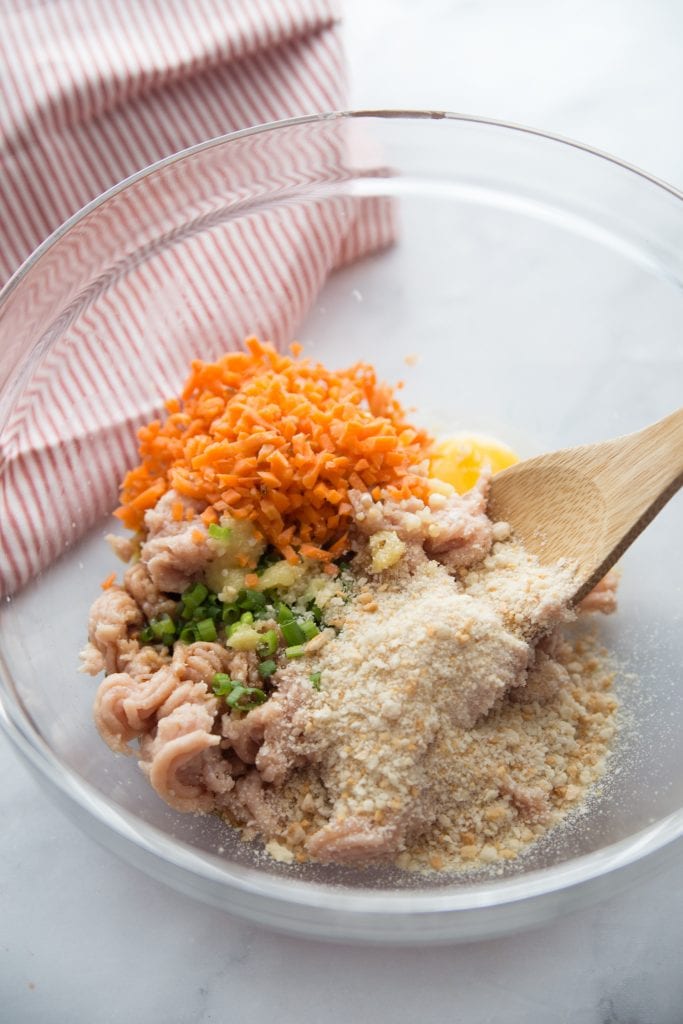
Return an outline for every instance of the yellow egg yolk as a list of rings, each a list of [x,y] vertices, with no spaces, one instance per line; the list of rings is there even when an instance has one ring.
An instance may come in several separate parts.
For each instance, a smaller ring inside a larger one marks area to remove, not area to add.
[[[494,438],[476,434],[460,433],[443,438],[435,444],[430,459],[430,477],[449,483],[460,493],[464,493],[475,485],[485,465],[488,464],[494,474],[518,462],[519,458],[513,450]]]

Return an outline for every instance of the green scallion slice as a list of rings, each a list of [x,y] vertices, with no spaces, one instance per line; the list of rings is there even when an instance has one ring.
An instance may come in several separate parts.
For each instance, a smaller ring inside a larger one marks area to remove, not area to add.
[[[194,625],[186,625],[181,631],[179,635],[180,641],[184,643],[194,643],[197,639],[197,633]]]
[[[276,661],[269,659],[259,663],[258,670],[259,674],[262,679],[266,679],[273,675],[277,668]]]
[[[246,611],[241,614],[240,618],[240,622],[246,624],[252,624],[254,621],[254,614],[250,611]]]
[[[235,707],[239,701],[247,692],[247,688],[238,683],[233,686],[232,691],[227,698],[227,702],[230,707]]]
[[[232,624],[238,621],[240,617],[240,611],[236,604],[224,604],[222,611],[222,621],[226,624]]]
[[[278,635],[275,629],[270,629],[263,633],[261,642],[256,649],[261,656],[268,656],[274,654],[278,646]]]
[[[232,681],[228,675],[223,673],[216,673],[213,678],[212,685],[213,692],[218,696],[224,696],[231,693],[236,684]]]
[[[176,629],[175,622],[167,615],[159,619],[150,621],[150,628],[154,637],[165,642],[175,636]]]
[[[285,649],[285,653],[286,657],[292,659],[302,657],[306,653],[304,645],[300,644],[290,646]]]
[[[281,631],[288,646],[304,643],[306,639],[306,635],[300,625],[293,620],[281,624]]]
[[[309,677],[311,682],[314,689],[318,691],[320,690],[321,679],[322,671],[318,671],[313,673]]]
[[[213,523],[208,526],[209,536],[220,541],[226,542],[230,539],[232,532],[231,527],[223,526]]]
[[[238,683],[227,698],[227,705],[238,710],[247,711],[251,710],[267,700],[267,696],[265,692],[257,688],[249,687],[245,687]],[[245,695],[247,699],[245,703],[239,703]]]
[[[196,583],[182,594],[182,603],[188,607],[195,608],[202,604],[209,592],[207,587],[201,583]]]
[[[214,642],[217,638],[217,634],[214,622],[210,617],[196,622],[195,627],[199,640],[206,642]]]
[[[259,688],[251,687],[247,688],[249,700],[249,705],[253,706],[257,706],[264,703],[268,699],[266,693]]]
[[[310,611],[317,625],[320,626],[322,622],[323,614],[322,610],[314,601],[310,607]]]
[[[238,606],[244,611],[254,612],[264,608],[267,602],[265,596],[259,591],[251,588],[247,588],[238,592],[237,602]]]
[[[152,642],[154,634],[149,626],[140,631],[138,639],[141,644],[148,644]]]
[[[311,620],[307,620],[302,622],[300,627],[307,641],[312,639],[319,634],[320,631],[315,623]]]
[[[277,605],[277,622],[282,625],[289,622],[294,621],[294,612],[285,604],[281,602]]]

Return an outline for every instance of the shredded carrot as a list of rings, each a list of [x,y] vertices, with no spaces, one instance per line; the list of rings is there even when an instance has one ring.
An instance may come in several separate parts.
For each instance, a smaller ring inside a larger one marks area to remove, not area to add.
[[[112,572],[100,585],[102,590],[106,590],[110,589],[116,580],[116,573]]]
[[[294,565],[302,556],[320,560],[331,571],[329,560],[343,552],[352,511],[348,498],[350,487],[368,492],[376,499],[388,496],[429,498],[429,482],[418,467],[427,458],[431,438],[410,424],[391,387],[378,382],[373,367],[362,362],[342,371],[333,371],[300,356],[301,347],[293,342],[291,356],[277,353],[271,346],[249,337],[245,351],[229,353],[213,364],[195,360],[180,400],[169,399],[165,421],[154,421],[139,431],[141,463],[126,475],[121,492],[121,507],[115,512],[130,529],[141,529],[145,511],[170,489],[207,505],[201,517],[206,525],[219,519],[221,513],[251,521],[259,534]]]
[[[245,575],[244,580],[245,586],[249,588],[253,588],[257,587],[259,582],[259,576],[255,573],[249,573]]]
[[[205,535],[202,531],[198,529],[194,529],[191,535],[192,541],[196,544],[201,544],[205,539]]]
[[[303,556],[312,559],[316,559],[322,561],[330,561],[333,557],[332,553],[312,545],[304,543],[300,546],[300,551]]]
[[[172,504],[172,517],[174,521],[182,521],[184,512],[182,502],[177,501]]]

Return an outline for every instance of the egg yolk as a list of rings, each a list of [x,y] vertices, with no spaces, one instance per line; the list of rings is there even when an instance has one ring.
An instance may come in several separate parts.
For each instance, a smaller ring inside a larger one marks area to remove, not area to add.
[[[494,438],[477,434],[461,433],[446,437],[436,443],[431,453],[429,476],[449,483],[461,494],[472,488],[476,483],[486,463],[494,474],[520,461],[518,455],[506,445]]]

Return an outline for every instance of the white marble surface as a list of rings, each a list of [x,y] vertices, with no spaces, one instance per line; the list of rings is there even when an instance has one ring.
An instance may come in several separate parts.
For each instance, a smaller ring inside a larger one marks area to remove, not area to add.
[[[145,1021],[184,1024],[232,1020],[242,1022],[375,1021],[396,1023],[467,1020],[469,1024],[679,1024],[683,1019],[683,975],[679,966],[683,940],[683,864],[679,861],[623,896],[521,937],[447,949],[398,951],[317,944],[283,938],[240,923],[155,884],[87,839],[50,804],[4,740],[0,737],[0,1020],[5,1024]],[[422,0],[347,0],[347,36],[354,106],[446,108],[522,122],[577,138],[614,153],[683,188],[683,145],[681,132],[683,6],[676,0]]]

